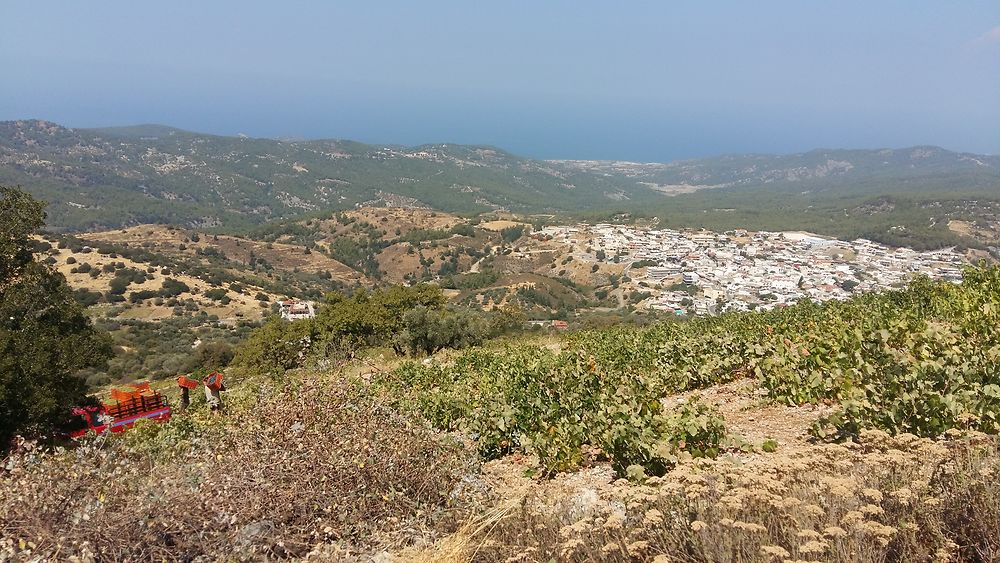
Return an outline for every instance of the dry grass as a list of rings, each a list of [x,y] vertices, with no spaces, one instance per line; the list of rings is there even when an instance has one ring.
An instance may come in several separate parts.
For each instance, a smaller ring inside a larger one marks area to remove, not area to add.
[[[416,547],[407,549],[397,556],[396,560],[414,563],[460,563],[474,560],[483,544],[482,538],[489,535],[504,519],[508,517],[518,509],[519,502],[515,500],[509,500],[504,503],[491,508],[467,521],[458,531],[445,537],[428,547]]]
[[[995,481],[1000,468],[996,439],[982,436],[937,442],[906,435],[895,438],[873,431],[858,444],[802,446],[782,453],[743,460],[700,460],[683,464],[671,473],[639,485],[621,481],[602,481],[596,473],[574,485],[569,477],[534,484],[526,496],[500,522],[474,536],[457,538],[468,561],[817,561],[996,561],[1000,556],[1000,484]]]

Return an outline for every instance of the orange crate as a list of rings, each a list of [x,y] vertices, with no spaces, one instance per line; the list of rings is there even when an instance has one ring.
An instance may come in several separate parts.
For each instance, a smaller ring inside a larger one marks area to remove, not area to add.
[[[222,387],[222,383],[223,375],[218,372],[214,372],[205,378],[203,382],[208,388],[214,391],[221,391]]]
[[[197,388],[200,383],[196,380],[192,379],[182,375],[177,377],[177,382],[180,387],[185,388],[192,390]]]

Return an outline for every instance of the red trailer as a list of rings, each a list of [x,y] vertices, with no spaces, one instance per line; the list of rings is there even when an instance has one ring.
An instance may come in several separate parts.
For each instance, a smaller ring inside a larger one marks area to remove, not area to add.
[[[148,382],[140,384],[132,384],[133,391],[111,390],[112,403],[103,403],[98,407],[78,407],[73,409],[72,414],[83,417],[86,427],[69,433],[72,438],[82,437],[92,431],[97,434],[110,430],[112,432],[122,432],[133,426],[138,419],[149,419],[164,423],[170,419],[172,411],[162,395],[157,391],[151,390]]]

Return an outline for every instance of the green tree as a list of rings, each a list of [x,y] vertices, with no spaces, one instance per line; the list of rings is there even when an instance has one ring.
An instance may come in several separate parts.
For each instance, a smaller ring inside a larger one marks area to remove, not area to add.
[[[0,449],[7,446],[15,434],[41,434],[67,418],[71,407],[86,401],[86,384],[74,375],[82,369],[102,366],[111,355],[111,341],[107,334],[95,329],[61,274],[35,260],[30,250],[31,236],[44,222],[43,204],[17,188],[0,187]]]
[[[279,374],[302,365],[315,339],[314,323],[312,319],[289,322],[274,317],[252,333],[249,339],[238,347],[232,362],[235,366],[259,373]]]
[[[490,323],[482,315],[470,310],[459,310],[455,311],[431,309],[424,306],[418,306],[406,312],[403,318],[405,329],[396,337],[414,354],[421,352],[430,355],[444,348],[462,348],[479,344],[490,335]]]
[[[198,367],[215,370],[221,369],[227,367],[232,361],[234,357],[234,350],[228,343],[222,342],[209,342],[201,345],[197,348],[194,359]]]
[[[525,225],[513,225],[515,226],[508,227],[501,230],[501,236],[505,242],[512,243],[523,236],[525,232]]]
[[[369,291],[362,289],[348,297],[338,292],[331,293],[326,298],[316,319],[318,338],[349,348],[362,345],[376,345],[389,342],[395,334],[404,328],[403,316],[408,311],[419,306],[437,309],[443,307],[445,301],[440,287],[424,284],[411,287],[397,286]]]

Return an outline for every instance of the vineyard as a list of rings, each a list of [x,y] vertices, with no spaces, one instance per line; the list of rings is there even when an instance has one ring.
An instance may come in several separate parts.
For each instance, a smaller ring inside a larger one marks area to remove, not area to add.
[[[905,289],[861,296],[845,302],[803,303],[769,312],[742,313],[642,329],[625,327],[583,333],[570,337],[560,351],[524,345],[469,349],[450,362],[428,365],[410,361],[378,381],[403,408],[416,410],[442,430],[463,430],[475,437],[480,454],[488,459],[519,451],[536,454],[547,473],[576,469],[593,448],[623,476],[662,475],[681,457],[715,457],[721,450],[757,448],[728,433],[713,407],[694,398],[676,409],[665,408],[665,396],[741,379],[755,379],[763,400],[790,405],[815,404],[837,405],[814,425],[812,432],[817,440],[856,438],[866,428],[933,438],[952,428],[996,434],[1000,429],[1000,336],[996,329],[1000,316],[1000,269],[991,266],[967,269],[963,284],[937,283],[919,277]]]

